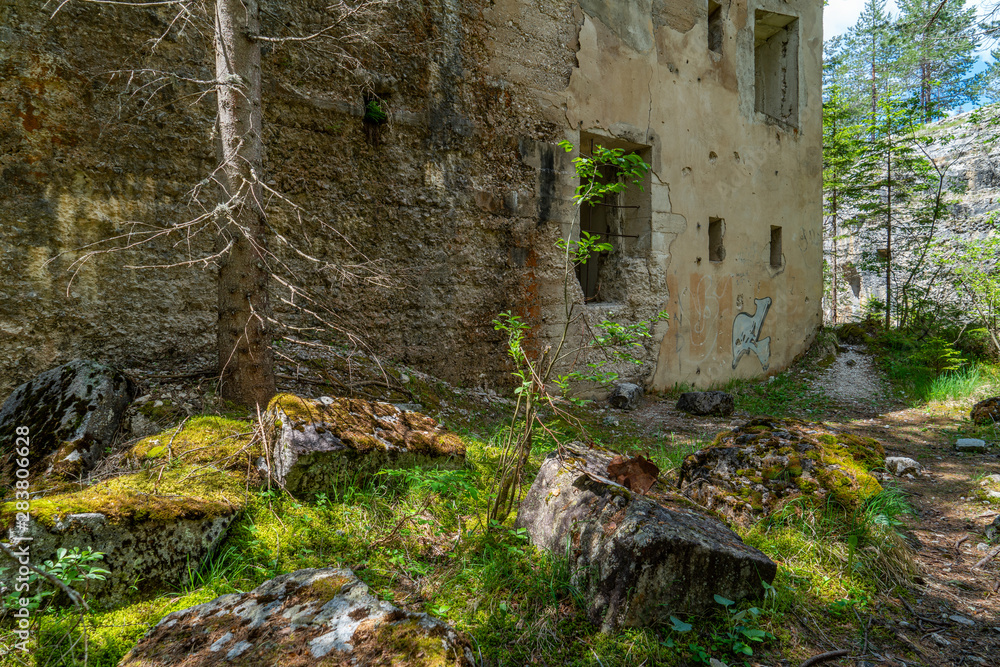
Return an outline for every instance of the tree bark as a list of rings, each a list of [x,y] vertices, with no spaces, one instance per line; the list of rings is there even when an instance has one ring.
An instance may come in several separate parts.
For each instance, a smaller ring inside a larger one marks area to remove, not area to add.
[[[217,177],[220,187],[219,232],[217,240],[220,250],[229,246],[229,251],[221,258],[218,283],[218,323],[217,336],[222,397],[247,406],[265,405],[276,392],[270,340],[268,284],[269,278],[266,223],[259,179],[262,174],[262,135],[260,47],[250,36],[259,33],[259,0],[215,0],[215,40],[218,114],[217,131],[220,166]]]

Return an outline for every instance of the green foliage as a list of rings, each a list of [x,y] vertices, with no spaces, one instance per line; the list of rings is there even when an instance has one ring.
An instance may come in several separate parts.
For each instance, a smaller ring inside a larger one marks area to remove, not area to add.
[[[752,644],[776,639],[775,635],[759,627],[761,611],[758,607],[746,607],[740,611],[735,602],[717,594],[713,596],[716,603],[722,606],[722,621],[705,627],[699,632],[692,623],[682,621],[674,616],[670,616],[669,636],[663,640],[663,644],[669,648],[677,648],[684,652],[689,660],[696,664],[710,664],[713,658],[723,658],[730,661],[738,660],[740,664],[750,665],[745,659],[754,655]],[[773,598],[776,594],[776,589],[765,582],[762,582],[766,588],[766,597]],[[688,633],[692,633],[694,641],[686,640]]]
[[[39,569],[53,576],[82,595],[86,595],[89,581],[103,581],[110,572],[98,566],[105,554],[75,547],[71,549],[57,548],[55,560],[45,560]],[[27,607],[33,614],[48,607],[48,598],[60,595],[61,591],[52,585],[46,578],[32,572],[27,576],[28,590],[33,593],[27,598],[28,602]],[[3,598],[3,606],[5,610],[20,608],[19,599],[23,596],[23,592],[11,591]],[[9,568],[0,567],[0,576],[5,575]]]
[[[388,117],[380,101],[376,98],[371,98],[365,102],[365,112],[363,118],[364,122],[379,125],[388,122]]]
[[[577,188],[574,197],[578,204],[594,204],[608,195],[624,192],[630,183],[641,189],[643,180],[650,167],[638,154],[626,153],[623,149],[617,148],[609,149],[597,144],[591,156],[582,155],[573,159],[576,173],[580,180],[580,184]],[[614,177],[604,182],[601,169],[604,165],[614,167]],[[574,145],[567,140],[558,144],[568,153],[574,150]]]

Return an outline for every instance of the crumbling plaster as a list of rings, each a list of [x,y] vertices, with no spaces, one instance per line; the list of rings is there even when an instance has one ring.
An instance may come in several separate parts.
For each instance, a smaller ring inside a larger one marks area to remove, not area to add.
[[[606,136],[611,146],[624,142],[649,146],[651,219],[647,244],[632,251],[624,271],[628,297],[614,304],[600,303],[584,307],[596,318],[611,313],[630,322],[652,318],[658,310],[667,310],[670,319],[657,325],[654,340],[647,351],[648,383],[661,390],[682,382],[703,387],[783,369],[807,347],[821,321],[821,103],[819,95],[822,8],[818,2],[777,3],[737,0],[723,4],[724,41],[721,55],[707,49],[707,3],[675,3],[667,21],[650,0],[620,3],[603,0],[581,0],[576,66],[560,105],[543,107],[564,127],[563,138],[579,144],[581,131]],[[757,9],[796,16],[802,47],[798,49],[798,126],[791,126],[754,110],[754,22],[748,19]],[[566,237],[579,235],[578,219],[569,201],[575,182],[567,159],[556,162],[557,184],[550,188],[562,200],[548,207]],[[553,338],[561,329],[561,284],[550,276],[549,287],[540,288],[545,334]],[[724,219],[726,256],[719,262],[708,260],[708,229],[710,217]],[[779,267],[770,264],[771,226],[781,226],[782,253]],[[677,11],[682,6],[696,9],[691,16]]]

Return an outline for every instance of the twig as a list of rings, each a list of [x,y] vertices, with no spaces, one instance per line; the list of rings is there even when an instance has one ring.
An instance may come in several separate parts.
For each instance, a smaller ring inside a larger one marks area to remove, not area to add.
[[[29,562],[23,563],[4,543],[0,542],[0,549],[10,558],[14,561],[26,566],[30,570],[43,577],[51,583],[55,585],[68,595],[73,602],[85,612],[89,612],[89,608],[79,593],[71,588],[62,581],[53,575],[36,567]]]
[[[993,549],[985,556],[973,566],[973,569],[979,569],[991,560],[1000,553],[1000,545],[999,545]]]
[[[850,651],[848,650],[841,649],[820,654],[812,657],[803,662],[800,667],[808,667],[833,659],[849,655]]]

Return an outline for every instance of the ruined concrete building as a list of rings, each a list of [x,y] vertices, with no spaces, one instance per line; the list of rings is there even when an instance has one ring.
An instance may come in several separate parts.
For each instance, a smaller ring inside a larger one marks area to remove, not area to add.
[[[377,48],[348,44],[269,44],[264,56],[266,181],[298,208],[274,203],[269,223],[281,238],[295,238],[329,266],[306,263],[277,240],[274,249],[307,285],[330,302],[344,328],[365,337],[378,353],[462,384],[499,383],[508,378],[502,337],[491,325],[496,314],[510,309],[528,318],[539,344],[559,328],[563,311],[561,259],[554,242],[583,228],[610,238],[615,250],[590,262],[572,281],[572,300],[589,314],[634,323],[665,309],[671,318],[656,325],[643,378],[659,389],[682,383],[704,386],[781,369],[806,348],[821,319],[821,3],[816,0],[404,0],[369,27]],[[214,168],[214,100],[203,92],[213,70],[210,36],[196,20],[172,22],[171,6],[140,8],[70,2],[53,19],[37,0],[7,0],[0,8],[0,239],[3,279],[0,294],[0,373],[5,389],[46,367],[83,354],[126,364],[202,354],[213,346],[215,290],[212,271],[185,264],[163,269],[123,268],[175,264],[212,254],[207,233],[181,243],[161,240],[75,265],[89,244],[135,231],[134,223],[168,228],[203,212],[191,193]],[[634,151],[652,166],[644,188],[578,214],[571,198],[577,181],[563,139],[585,152],[597,144]],[[324,25],[327,0],[264,1],[265,29],[275,36],[305,35]],[[279,319],[295,319],[287,294],[274,287]],[[388,122],[370,113],[374,100]]]

